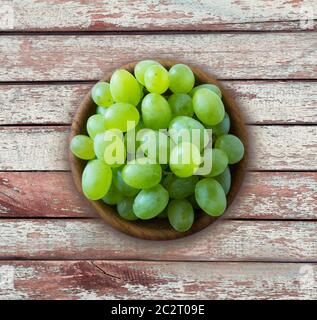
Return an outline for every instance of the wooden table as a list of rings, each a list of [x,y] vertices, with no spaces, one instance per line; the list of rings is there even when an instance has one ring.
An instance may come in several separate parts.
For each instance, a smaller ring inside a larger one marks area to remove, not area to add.
[[[0,299],[107,299],[122,298],[133,299],[152,298],[227,299],[231,298],[272,299],[317,298],[317,82],[316,0],[288,1],[214,0],[130,1],[13,0],[1,2],[0,9],[8,13],[6,21],[0,16],[0,231]],[[129,61],[152,57],[176,58],[199,66],[216,75],[233,94],[244,113],[252,143],[250,171],[240,196],[221,221],[188,238],[166,242],[154,242],[135,239],[115,231],[100,220],[75,189],[71,181],[67,157],[69,127],[75,110],[90,87],[106,72]]]

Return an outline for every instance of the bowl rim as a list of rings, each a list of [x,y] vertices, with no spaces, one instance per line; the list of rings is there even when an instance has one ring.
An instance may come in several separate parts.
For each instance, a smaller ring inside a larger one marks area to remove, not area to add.
[[[153,59],[160,63],[167,68],[180,63],[185,64],[190,67],[195,76],[195,87],[199,84],[206,83],[214,84],[219,87],[222,93],[222,99],[227,113],[229,114],[231,122],[231,127],[229,132],[238,136],[244,144],[245,151],[243,159],[238,163],[234,165],[230,165],[230,169],[232,177],[232,181],[230,190],[227,196],[227,208],[223,215],[219,217],[212,217],[203,213],[198,213],[191,229],[186,232],[178,232],[171,227],[167,219],[156,219],[129,221],[125,220],[118,215],[114,207],[106,204],[102,200],[94,201],[88,199],[84,197],[98,213],[102,219],[115,229],[134,237],[150,240],[170,240],[185,237],[197,233],[225,215],[240,189],[245,177],[248,159],[248,134],[246,126],[243,120],[243,116],[232,97],[219,81],[212,75],[189,63],[177,60]],[[91,92],[92,86],[85,96],[79,107],[76,111],[72,123],[69,138],[69,143],[76,134],[86,134],[86,122],[89,116],[95,113],[96,106],[91,97]],[[81,178],[84,166],[87,161],[82,160],[74,156],[70,150],[68,151],[71,173],[76,189],[83,195],[81,183]],[[109,82],[111,76],[116,69],[126,69],[133,74],[134,66],[140,61],[135,61],[121,66],[106,73],[99,81],[105,81]]]

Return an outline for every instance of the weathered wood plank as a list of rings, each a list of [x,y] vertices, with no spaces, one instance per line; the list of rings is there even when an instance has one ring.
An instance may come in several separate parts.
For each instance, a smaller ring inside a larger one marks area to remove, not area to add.
[[[0,265],[0,276],[2,280],[0,299],[54,299],[66,299],[71,300],[82,299],[177,299],[317,299],[317,264],[269,263],[255,263],[173,262],[101,261],[2,261]]]
[[[187,34],[149,35],[101,35],[67,36],[4,36],[0,38],[0,81],[84,80],[96,80],[101,78],[104,73],[129,62],[151,57],[157,57],[174,59],[178,58],[184,61],[201,67],[208,72],[214,73],[218,78],[237,79],[262,79],[317,78],[316,51],[317,40],[313,31],[304,33],[251,33]]]
[[[156,31],[167,30],[301,30],[307,28],[314,28],[314,22],[306,19],[316,19],[316,3],[312,0],[284,2],[277,3],[273,0],[263,1],[204,0],[195,2],[189,0],[175,1],[164,1],[160,0],[145,2],[140,0],[132,1],[101,0],[93,1],[81,1],[61,0],[57,2],[45,0],[38,1],[30,0],[12,0],[7,3],[14,9],[14,25],[2,25],[0,30],[11,31],[97,31],[152,30]]]
[[[99,219],[59,219],[55,220],[35,219],[1,219],[0,224],[0,259],[74,259],[117,259],[168,260],[231,261],[284,261],[317,262],[317,221],[247,221],[219,220],[209,227],[200,232],[189,237],[171,241],[146,241],[130,237],[111,228]]]
[[[223,83],[230,91],[237,102],[243,113],[247,123],[252,124],[270,124],[275,123],[279,124],[300,123],[317,123],[317,82],[301,81],[289,81],[285,82],[277,81],[223,81]],[[70,124],[75,111],[88,91],[92,87],[93,83],[84,84],[80,83],[76,84],[25,85],[4,85],[0,86],[0,125],[34,124]]]
[[[317,155],[316,130],[316,126],[248,126],[250,145],[250,161],[249,168],[255,170],[317,170],[317,164],[316,153]],[[0,171],[15,170],[21,171],[32,170],[68,170],[68,142],[69,128],[60,126],[58,127],[0,127],[0,142],[2,140],[0,158]]]
[[[246,219],[317,219],[317,173],[289,172],[250,172],[247,176],[245,183],[237,199],[224,216],[225,219],[241,218]],[[66,172],[0,172],[0,217],[9,217],[13,218],[24,217],[85,217],[89,218],[98,216],[94,211],[85,200],[76,190],[72,183],[70,174]]]

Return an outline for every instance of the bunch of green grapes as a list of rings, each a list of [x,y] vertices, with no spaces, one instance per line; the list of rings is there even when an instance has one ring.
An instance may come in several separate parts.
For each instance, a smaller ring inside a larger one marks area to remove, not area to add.
[[[230,166],[239,162],[244,157],[244,145],[238,137],[230,133],[230,118],[224,107],[221,90],[213,84],[200,84],[195,87],[195,76],[190,68],[183,64],[176,64],[168,70],[155,60],[144,60],[135,65],[134,74],[124,69],[115,70],[109,82],[97,82],[90,93],[96,106],[96,113],[88,118],[86,128],[87,134],[75,135],[69,145],[74,156],[87,161],[82,177],[82,187],[84,195],[91,200],[100,200],[109,205],[117,207],[118,215],[123,219],[129,220],[168,219],[172,227],[179,232],[184,232],[190,229],[195,219],[195,210],[200,209],[210,216],[218,217],[225,211],[227,203],[226,197],[230,190],[231,184]],[[136,158],[128,159],[133,152]],[[208,129],[213,131],[210,136]],[[129,136],[133,131],[135,136]]]

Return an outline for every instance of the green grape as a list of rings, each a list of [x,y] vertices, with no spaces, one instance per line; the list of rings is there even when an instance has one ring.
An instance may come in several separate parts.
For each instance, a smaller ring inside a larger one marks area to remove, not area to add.
[[[152,163],[149,159],[145,158],[140,158],[131,161],[127,163],[124,167],[122,171],[122,177],[126,184],[132,187],[140,189],[145,189],[152,188],[160,182],[162,175],[162,170],[160,164]]]
[[[162,96],[156,93],[150,93],[144,97],[141,108],[142,112],[142,117],[145,127],[156,130],[161,129],[167,128],[170,122],[172,116],[170,107],[166,99]]]
[[[115,128],[120,130],[125,133],[128,129],[132,129],[138,124],[140,117],[140,115],[137,109],[132,104],[124,103],[117,103],[109,107],[105,116],[106,123],[106,127],[107,129],[111,129]],[[130,128],[127,127],[128,123],[126,122],[130,121],[130,125],[132,125]],[[134,126],[131,124],[133,124],[134,121]]]
[[[172,92],[175,93],[187,93],[191,91],[194,86],[195,82],[195,77],[192,71],[187,65],[181,64],[175,64],[169,71],[170,83],[169,87]]]
[[[224,118],[225,112],[224,106],[221,99],[217,94],[205,88],[203,88],[196,91],[193,97],[193,105],[194,111],[199,120],[206,125],[216,125],[221,122]]]
[[[218,181],[224,189],[226,196],[230,190],[231,184],[231,175],[229,167],[227,167],[224,172],[219,175],[214,177],[214,179]]]
[[[141,149],[146,156],[156,162],[162,164],[166,164],[168,163],[170,148],[170,143],[168,135],[164,134],[163,132],[157,131],[150,129],[145,129],[140,132],[140,136],[139,143]]]
[[[167,70],[161,65],[157,64],[153,64],[147,68],[144,74],[144,81],[146,89],[151,93],[155,93],[160,94],[164,93],[168,88],[169,86],[169,74]]]
[[[90,116],[87,121],[86,128],[87,126],[87,131],[89,135],[92,139],[99,133],[106,131],[107,127],[105,126],[107,126],[105,117],[99,114],[95,114],[95,115]]]
[[[124,219],[130,221],[134,221],[138,219],[138,217],[134,214],[133,209],[134,198],[126,198],[121,201],[121,202],[117,204],[117,210],[120,216]]]
[[[113,183],[120,193],[127,197],[134,197],[139,191],[139,189],[135,188],[132,187],[125,183],[122,177],[122,169],[120,168],[117,168],[113,169]]]
[[[139,83],[140,83],[144,86],[145,85],[144,80],[144,75],[146,71],[148,68],[149,67],[153,65],[160,65],[159,63],[153,60],[144,60],[137,63],[134,69],[134,72],[135,76]]]
[[[115,186],[113,182],[112,183],[109,190],[105,196],[102,199],[103,202],[109,205],[115,205],[121,202],[126,197],[122,194],[121,194]]]
[[[176,176],[185,178],[193,175],[197,171],[199,167],[201,162],[201,158],[199,149],[195,145],[188,142],[182,142],[177,145],[171,150],[170,157],[170,169]]]
[[[142,99],[143,99],[144,95],[144,89],[143,85],[139,83],[140,93],[140,100],[137,106],[139,106]]]
[[[111,78],[110,83],[110,88],[111,94],[115,101],[118,102],[131,104],[135,107],[139,102],[141,97],[140,93],[140,88],[139,84],[132,74],[126,70],[120,69],[114,72]]]
[[[121,166],[124,162],[126,157],[126,153],[122,135],[119,130],[111,129],[99,134],[95,136],[94,141],[94,150],[96,155],[98,159],[105,161],[105,163],[112,167],[116,167]]]
[[[238,162],[243,158],[244,152],[244,148],[243,144],[239,138],[231,134],[226,134],[228,135],[223,135],[218,138],[215,143],[215,148],[221,149],[222,150],[227,154],[229,162],[229,164],[234,164]]]
[[[191,97],[187,94],[183,93],[174,93],[168,98],[168,102],[170,106],[173,116],[185,116],[192,117],[194,114],[193,106]]]
[[[108,130],[105,134],[105,138],[108,143],[104,151],[104,156],[103,158],[105,162],[106,163],[112,167],[118,167],[122,166],[125,162],[126,158],[126,152],[122,134],[122,132],[120,136],[120,134],[112,131],[113,130]]]
[[[230,129],[230,119],[228,114],[226,112],[224,118],[219,124],[218,124],[214,126],[206,126],[207,128],[211,128],[212,130],[212,134],[216,135],[218,137],[225,134],[229,134],[228,133]]]
[[[72,138],[70,145],[71,152],[77,157],[81,159],[88,160],[94,159],[95,157],[94,149],[93,144],[93,140],[89,137],[85,135],[77,135]]]
[[[198,181],[199,180],[197,176],[192,176],[185,178],[183,178],[177,177],[173,175],[169,175],[163,180],[162,184],[166,189],[169,192],[170,198],[175,199],[183,199],[189,196],[195,192],[195,186]]]
[[[209,139],[208,134],[206,130],[202,124],[198,121],[194,119],[187,116],[178,116],[173,118],[169,125],[169,132],[171,140],[175,143],[184,142],[191,142],[197,146],[201,151],[208,143]]]
[[[100,160],[90,160],[87,164],[83,172],[82,177],[82,189],[86,197],[91,200],[97,200],[103,198],[107,193],[111,185],[112,181],[112,172],[110,167]]]
[[[96,110],[96,114],[99,114],[105,116],[106,113],[108,109],[106,107],[98,106],[97,106]]]
[[[184,232],[189,230],[191,228],[194,221],[194,212],[191,203],[187,200],[183,199],[181,200],[173,200],[169,203],[168,208],[168,218],[170,223],[174,229],[180,232]]]
[[[162,212],[157,215],[156,217],[160,219],[166,219],[168,216],[167,208],[165,208]]]
[[[219,182],[212,178],[205,178],[196,183],[195,194],[196,200],[199,206],[203,211],[212,216],[220,216],[225,211],[226,207],[226,196],[224,190]]]
[[[106,82],[97,82],[92,89],[91,94],[93,100],[98,106],[107,107],[113,104],[114,102],[110,92],[110,84]]]
[[[135,153],[139,146],[139,141],[137,141],[137,135],[140,130],[144,128],[144,125],[142,120],[140,120],[137,125],[134,129],[129,131],[125,134],[124,139],[124,143],[127,153],[131,154],[135,154]],[[128,145],[128,134],[131,138],[132,137],[132,142],[134,139],[134,148],[131,144],[131,142],[130,140]],[[134,136],[131,135],[133,134],[133,130],[135,131]]]
[[[145,190],[141,190],[139,194],[135,198],[133,206],[133,211],[138,218],[145,220],[147,220],[155,217],[165,209],[168,203],[169,199],[169,195],[167,191],[159,183],[157,185],[151,188]]]
[[[215,93],[221,98],[222,98],[222,94],[220,89],[215,85],[211,84],[202,84],[193,88],[189,93],[190,96],[193,97],[196,91],[202,88],[205,88]]]
[[[209,174],[205,175],[207,177],[213,177],[218,175],[222,173],[226,168],[228,164],[228,159],[227,155],[224,151],[220,149],[215,148],[213,149],[212,150],[212,166],[211,170]]]
[[[195,194],[194,193],[190,195],[187,199],[191,204],[194,210],[195,209],[199,209],[199,206],[196,200]]]

